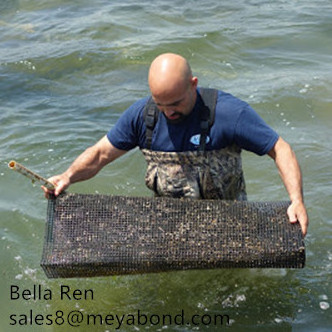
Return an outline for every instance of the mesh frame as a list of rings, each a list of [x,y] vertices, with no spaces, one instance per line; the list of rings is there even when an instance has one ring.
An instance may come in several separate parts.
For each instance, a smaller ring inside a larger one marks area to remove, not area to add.
[[[305,263],[305,248],[303,238],[299,224],[290,224],[286,212],[289,202],[243,202],[208,200],[111,196],[67,193],[48,201],[47,221],[41,265],[48,278],[90,277],[191,269],[231,268],[303,268]]]

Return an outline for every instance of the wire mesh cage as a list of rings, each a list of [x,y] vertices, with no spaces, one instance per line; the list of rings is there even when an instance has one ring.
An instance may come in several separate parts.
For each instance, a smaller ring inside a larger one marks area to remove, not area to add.
[[[49,278],[69,277],[86,277],[194,269],[229,268],[303,268],[305,263],[305,248],[303,238],[299,224],[291,224],[288,220],[286,212],[289,202],[240,202],[228,201],[116,196],[77,194],[67,193],[48,201],[47,221],[41,266]]]

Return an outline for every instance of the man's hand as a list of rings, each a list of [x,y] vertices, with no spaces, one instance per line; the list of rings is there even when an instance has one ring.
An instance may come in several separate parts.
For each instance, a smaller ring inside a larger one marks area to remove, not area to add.
[[[304,201],[293,201],[289,207],[288,206],[287,212],[289,219],[290,222],[293,223],[299,222],[304,237],[305,236],[306,236],[309,222],[308,217],[305,206],[303,202]]]
[[[52,177],[48,179],[48,181],[54,184],[55,188],[54,190],[51,190],[43,186],[41,187],[45,194],[45,197],[48,198],[51,196],[49,195],[53,195],[57,196],[67,188],[68,188],[71,183],[69,178],[64,172],[63,174],[55,176]]]

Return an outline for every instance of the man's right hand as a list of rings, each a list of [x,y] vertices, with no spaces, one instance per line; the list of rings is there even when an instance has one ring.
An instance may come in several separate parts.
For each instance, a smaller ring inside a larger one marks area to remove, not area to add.
[[[70,182],[69,178],[64,172],[63,174],[54,176],[48,179],[48,181],[55,185],[55,189],[53,190],[51,190],[43,186],[41,187],[45,194],[45,196],[48,200],[50,197],[50,195],[54,195],[57,196],[62,192],[69,187],[71,183]]]

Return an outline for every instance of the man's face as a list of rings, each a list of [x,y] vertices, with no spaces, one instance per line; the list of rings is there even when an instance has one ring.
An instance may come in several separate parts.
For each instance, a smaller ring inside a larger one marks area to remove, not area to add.
[[[184,86],[173,90],[171,93],[167,93],[161,94],[157,96],[152,96],[159,110],[163,112],[168,121],[172,123],[177,123],[181,121],[190,114],[195,104],[196,100],[196,86],[195,82],[191,82]]]

